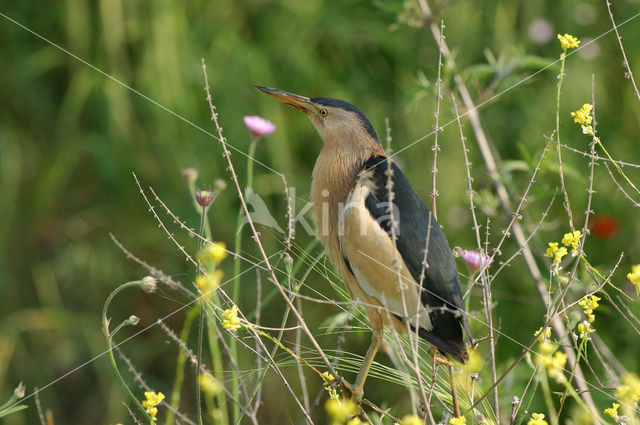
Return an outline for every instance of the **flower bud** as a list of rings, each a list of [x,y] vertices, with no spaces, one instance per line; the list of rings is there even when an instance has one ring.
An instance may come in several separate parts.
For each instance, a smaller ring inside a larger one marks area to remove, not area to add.
[[[194,168],[187,168],[183,170],[182,169],[182,174],[188,182],[194,182],[197,180],[198,176],[198,170]]]
[[[287,253],[285,253],[284,260],[285,267],[286,269],[288,274],[291,274],[292,272],[293,264],[293,260],[291,256]]]
[[[138,324],[140,320],[139,316],[131,315],[128,320],[129,324],[134,326]]]
[[[157,289],[157,282],[155,278],[151,276],[146,276],[146,277],[142,279],[142,287],[144,291],[148,293],[152,293],[156,291]]]
[[[196,200],[199,205],[206,208],[207,207],[211,204],[214,198],[214,194],[212,191],[208,190],[204,190],[198,189],[200,190],[196,190],[195,195]]]
[[[214,182],[215,187],[219,189],[219,190],[223,190],[226,189],[227,185],[227,182],[223,179],[216,179]]]
[[[14,395],[19,399],[23,398],[25,395],[26,387],[21,381],[18,386],[19,387],[16,387],[14,391]]]
[[[479,251],[467,250],[462,250],[462,258],[469,268],[472,273],[474,273],[478,271],[492,263],[492,259],[490,257]]]
[[[480,413],[476,413],[478,414],[475,414],[474,418],[477,423],[482,424],[487,423],[485,416]]]

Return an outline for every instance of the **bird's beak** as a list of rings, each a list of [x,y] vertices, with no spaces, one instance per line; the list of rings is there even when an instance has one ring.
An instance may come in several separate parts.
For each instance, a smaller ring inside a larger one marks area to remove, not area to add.
[[[255,88],[283,103],[291,106],[303,112],[308,115],[311,114],[318,115],[318,109],[310,99],[310,98],[287,92],[277,89],[256,85]]]

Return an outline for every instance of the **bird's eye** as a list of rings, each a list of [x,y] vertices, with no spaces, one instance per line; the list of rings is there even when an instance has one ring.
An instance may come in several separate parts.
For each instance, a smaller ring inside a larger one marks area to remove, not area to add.
[[[321,109],[319,112],[320,116],[322,117],[326,117],[328,115],[328,111],[325,109]]]

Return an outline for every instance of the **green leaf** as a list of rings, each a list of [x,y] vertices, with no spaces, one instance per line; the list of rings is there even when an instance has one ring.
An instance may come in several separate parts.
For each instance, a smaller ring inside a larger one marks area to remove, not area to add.
[[[29,406],[26,405],[17,405],[2,411],[0,411],[0,418],[1,418],[25,409]]]

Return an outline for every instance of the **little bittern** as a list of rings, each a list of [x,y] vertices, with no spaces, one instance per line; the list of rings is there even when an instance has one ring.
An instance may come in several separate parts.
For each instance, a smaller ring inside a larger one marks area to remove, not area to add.
[[[365,379],[382,340],[384,324],[401,332],[410,328],[444,354],[463,362],[467,359],[467,350],[463,340],[463,327],[471,341],[455,263],[450,246],[440,226],[397,165],[384,152],[377,134],[369,120],[358,108],[344,101],[327,98],[309,98],[266,87],[256,86],[262,92],[305,113],[313,124],[324,142],[313,171],[312,196],[317,231],[326,251],[341,276],[352,299],[360,301],[366,310],[373,332],[372,340],[354,385],[344,383],[356,400],[361,400]],[[392,187],[387,184],[391,175]],[[397,236],[394,245],[391,235]]]

